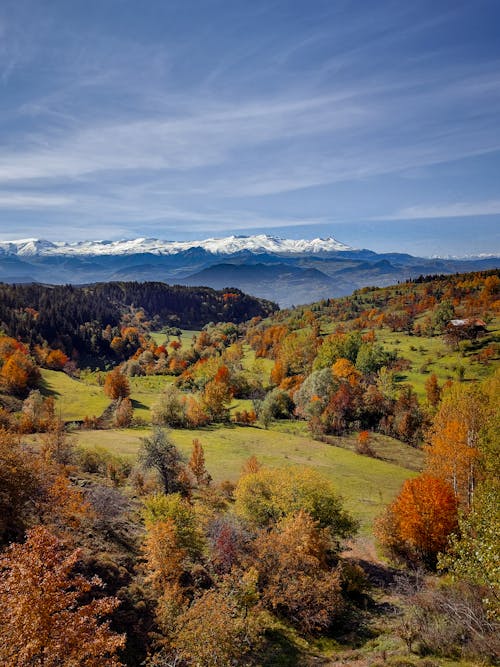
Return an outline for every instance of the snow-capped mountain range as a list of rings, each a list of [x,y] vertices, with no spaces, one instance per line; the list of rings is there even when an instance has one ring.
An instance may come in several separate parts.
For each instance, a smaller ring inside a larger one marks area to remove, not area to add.
[[[414,257],[404,253],[379,253],[366,249],[353,249],[333,238],[305,240],[284,239],[263,234],[250,236],[232,236],[190,241],[166,241],[149,238],[114,241],[53,242],[41,239],[26,239],[0,242],[0,281],[10,283],[81,284],[112,281],[158,281],[173,284],[213,287],[219,289],[230,287],[240,288],[249,294],[272,300],[284,306],[349,294],[355,289],[369,285],[383,286],[427,274],[448,273],[495,269],[500,265],[500,258],[451,259]]]
[[[331,237],[308,240],[284,239],[263,234],[251,236],[234,236],[191,241],[167,241],[150,238],[141,238],[130,240],[108,241],[54,242],[38,239],[25,239],[9,241],[0,241],[0,253],[27,257],[55,255],[76,256],[131,255],[147,253],[158,255],[174,255],[195,248],[201,248],[214,255],[229,255],[245,251],[257,254],[262,253],[291,254],[314,254],[352,250],[353,249]]]

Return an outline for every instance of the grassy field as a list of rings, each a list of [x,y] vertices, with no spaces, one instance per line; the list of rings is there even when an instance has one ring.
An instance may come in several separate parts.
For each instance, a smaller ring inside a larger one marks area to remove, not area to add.
[[[177,341],[181,343],[181,349],[186,347],[190,347],[192,343],[193,337],[197,336],[201,332],[198,330],[186,330],[182,329],[180,341],[177,336],[170,335],[168,342]],[[165,333],[159,332],[151,332],[151,336],[157,345],[165,344],[167,337]]]
[[[149,423],[151,420],[150,408],[156,401],[159,394],[163,391],[167,384],[172,383],[176,378],[173,376],[140,376],[129,378],[131,392],[130,396],[134,410],[134,417],[141,419]]]
[[[198,430],[170,430],[171,438],[185,455],[189,455],[193,439],[198,438],[204,447],[208,469],[216,482],[226,479],[235,481],[239,476],[243,462],[254,454],[263,464],[274,467],[294,465],[315,468],[333,481],[339,492],[345,499],[346,505],[361,522],[362,534],[369,534],[372,520],[396,494],[404,480],[416,473],[399,465],[358,455],[347,448],[334,446],[313,440],[302,435],[258,428],[217,426]],[[84,447],[100,446],[120,455],[135,458],[142,438],[150,433],[150,429],[124,429],[100,431],[78,431],[74,436],[77,444]]]
[[[62,372],[43,369],[41,391],[46,396],[53,396],[56,403],[56,414],[66,421],[81,420],[86,416],[99,416],[109,404],[109,400],[104,394],[102,387],[81,382],[70,377]]]
[[[446,345],[442,336],[426,337],[411,336],[400,332],[392,332],[386,329],[376,331],[377,341],[389,350],[396,350],[399,356],[406,358],[412,363],[411,369],[402,373],[399,381],[411,384],[420,398],[425,397],[425,383],[431,373],[435,373],[440,384],[444,383],[447,379],[457,380],[460,366],[464,368],[464,381],[481,380],[491,373],[491,367],[483,365],[472,359],[470,354],[463,355],[458,351],[453,351]],[[489,335],[478,341],[479,345],[483,345],[500,340],[500,322],[498,318],[489,325]]]

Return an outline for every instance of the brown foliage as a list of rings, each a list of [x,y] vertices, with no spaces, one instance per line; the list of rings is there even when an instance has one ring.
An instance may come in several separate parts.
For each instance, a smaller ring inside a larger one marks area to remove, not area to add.
[[[434,373],[430,375],[425,384],[426,395],[428,403],[434,408],[437,408],[441,397],[441,390],[438,384],[437,377]]]
[[[7,539],[21,536],[24,531],[24,527],[32,508],[32,500],[37,492],[39,482],[32,455],[23,451],[13,435],[0,429],[0,543]]]
[[[339,573],[329,567],[327,557],[330,540],[325,530],[321,530],[309,514],[301,510],[294,515],[284,519],[271,531],[262,531],[255,543],[256,562],[259,570],[259,587],[264,605],[274,612],[287,618],[302,631],[308,633],[316,632],[329,627],[332,621],[342,607],[341,585]]]
[[[47,368],[55,370],[62,370],[66,364],[69,360],[69,358],[63,351],[56,349],[58,350],[53,350],[48,353],[45,360],[45,364]]]
[[[375,452],[371,445],[371,437],[370,432],[365,430],[359,433],[356,445],[356,452],[363,455],[370,456],[375,456]]]
[[[252,578],[252,573],[244,574],[235,587],[229,578],[225,580],[220,588],[210,589],[194,600],[189,609],[178,618],[178,629],[174,642],[178,655],[190,664],[211,667],[241,664],[246,655],[253,652],[258,644],[262,631],[259,615],[246,605],[246,599],[252,596],[253,581],[245,581]]]
[[[127,398],[130,394],[130,387],[128,379],[120,370],[121,369],[117,368],[107,374],[104,384],[104,393],[113,400],[116,400],[120,398]]]
[[[84,604],[81,600],[84,595],[87,599],[94,588],[102,584],[96,576],[91,581],[73,573],[81,555],[78,550],[68,554],[63,548],[61,542],[44,527],[37,527],[29,532],[25,544],[12,544],[0,559],[0,662],[7,667],[58,667],[63,664],[85,667],[117,667],[122,664],[116,657],[117,651],[124,646],[125,638],[110,631],[109,622],[102,622],[102,618],[113,612],[119,604],[118,599],[109,597],[94,598]]]
[[[127,398],[122,398],[116,408],[114,416],[114,424],[119,428],[124,428],[129,427],[131,423],[133,418],[133,407],[130,398],[126,397]]]
[[[201,443],[198,439],[194,439],[192,444],[193,446],[191,457],[188,463],[188,466],[195,478],[198,486],[205,486],[209,484],[211,480],[211,478],[206,468],[204,451]]]

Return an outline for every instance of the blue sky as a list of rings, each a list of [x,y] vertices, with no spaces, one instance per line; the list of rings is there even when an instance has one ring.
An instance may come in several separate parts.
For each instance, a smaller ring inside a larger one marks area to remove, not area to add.
[[[0,238],[40,237],[54,240],[111,239],[152,236],[171,240],[265,232],[295,238],[332,235],[349,244],[379,250],[400,250],[425,255],[500,252],[500,3],[496,0],[443,1],[349,0],[195,0],[3,0],[0,4]]]

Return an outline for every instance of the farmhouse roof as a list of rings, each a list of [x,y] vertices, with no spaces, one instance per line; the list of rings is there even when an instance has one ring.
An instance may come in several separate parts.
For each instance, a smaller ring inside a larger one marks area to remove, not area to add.
[[[486,327],[486,323],[482,319],[476,318],[467,318],[465,319],[454,319],[450,320],[449,324],[455,327],[469,326],[482,327]]]

